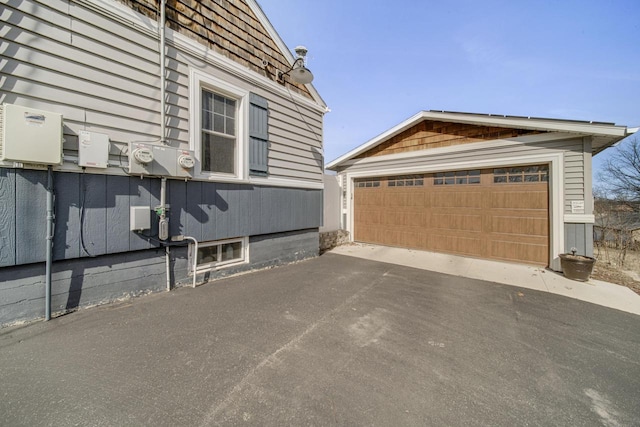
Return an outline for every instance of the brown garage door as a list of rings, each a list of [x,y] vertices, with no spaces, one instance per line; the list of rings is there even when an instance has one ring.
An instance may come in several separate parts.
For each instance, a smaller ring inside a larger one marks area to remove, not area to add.
[[[480,170],[472,170],[429,174],[356,180],[354,195],[354,241],[426,250],[492,259],[522,262],[548,266],[549,250],[548,169],[546,165]]]

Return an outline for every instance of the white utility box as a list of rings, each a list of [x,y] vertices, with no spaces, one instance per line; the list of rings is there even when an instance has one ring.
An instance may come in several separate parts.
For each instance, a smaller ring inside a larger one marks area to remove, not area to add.
[[[151,218],[150,220],[151,211],[148,206],[131,206],[130,209],[130,231],[140,231],[147,230],[151,228]]]
[[[63,128],[63,123],[61,114],[10,104],[0,105],[0,124],[1,128],[0,137],[0,160],[52,165],[60,164],[62,160]]]
[[[108,166],[109,149],[110,145],[109,140],[109,136],[105,134],[87,131],[80,131],[78,135],[78,165],[82,167],[101,168],[107,168]]]

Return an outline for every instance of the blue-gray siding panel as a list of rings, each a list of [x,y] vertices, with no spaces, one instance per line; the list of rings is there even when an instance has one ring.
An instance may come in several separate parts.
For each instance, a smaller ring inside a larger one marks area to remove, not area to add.
[[[76,258],[80,256],[80,236],[79,232],[80,222],[80,185],[79,174],[65,173],[54,174],[55,180],[55,218],[54,241],[53,254],[54,260]]]
[[[26,264],[44,260],[46,251],[46,199],[47,173],[41,171],[25,170],[16,173],[16,189],[15,193],[16,213],[15,221],[16,237],[16,264]]]
[[[130,230],[129,232],[130,214],[130,208],[129,177],[117,176],[107,176],[106,203],[106,211],[107,231],[106,235],[107,249],[107,253],[114,253],[129,251]]]
[[[81,229],[84,245],[81,251],[81,256],[95,256],[107,253],[107,237],[108,229],[106,210],[107,203],[106,199],[107,175],[82,174],[80,177],[81,185],[81,216],[82,220]]]
[[[152,209],[159,205],[160,179],[55,172],[55,197],[56,223],[54,238],[54,260],[58,260],[146,249],[157,247],[158,243],[145,236],[157,237],[157,216]],[[255,186],[243,184],[213,183],[176,180],[168,180],[167,191],[171,235],[183,234],[192,236],[201,241],[205,241],[316,228],[321,224],[322,194],[321,190],[313,190]],[[16,265],[44,261],[46,220],[46,171],[13,170],[0,168],[0,205],[5,212],[0,227],[4,244],[0,253],[1,266]],[[152,228],[139,235],[129,231],[130,206],[143,206],[149,209]],[[80,231],[82,227],[86,252],[82,249]]]
[[[54,262],[52,280],[52,311],[55,315],[88,306],[107,303],[119,299],[164,290],[166,285],[164,251],[148,250],[106,255],[93,258],[83,258]],[[35,320],[44,316],[44,263],[3,268],[0,284],[0,326],[22,321]],[[241,272],[297,261],[318,255],[318,229],[312,229],[252,237],[249,244],[250,262],[211,272],[206,280],[212,280]],[[188,275],[187,247],[174,247],[171,251],[171,274],[173,286],[191,285],[191,279]],[[201,274],[197,281],[204,280]]]
[[[14,265],[16,262],[16,239],[15,220],[16,214],[15,191],[15,175],[14,170],[1,168],[0,171],[0,267]]]

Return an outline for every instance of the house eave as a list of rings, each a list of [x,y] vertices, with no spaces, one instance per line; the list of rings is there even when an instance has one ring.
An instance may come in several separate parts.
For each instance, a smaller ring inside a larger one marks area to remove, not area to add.
[[[608,147],[625,138],[637,130],[637,128],[631,129],[611,123],[578,121],[514,116],[504,116],[485,114],[437,111],[421,111],[398,125],[379,135],[349,152],[327,164],[325,169],[336,170],[345,162],[369,150],[408,129],[425,120],[449,121],[455,123],[533,130],[553,133],[557,132],[574,134],[578,136],[593,136],[592,148],[594,154]]]

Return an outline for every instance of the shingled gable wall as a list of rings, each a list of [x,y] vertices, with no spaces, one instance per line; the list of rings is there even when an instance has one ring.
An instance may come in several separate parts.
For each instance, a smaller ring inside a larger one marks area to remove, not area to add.
[[[427,149],[453,146],[462,144],[510,138],[533,134],[542,133],[534,130],[515,129],[445,122],[439,121],[425,120],[356,157],[363,158],[393,154]]]
[[[290,64],[249,6],[241,0],[228,1],[224,0],[166,0],[166,18],[168,27],[184,35],[263,76],[274,79],[278,71],[284,71],[290,68]],[[117,0],[151,19],[158,20],[159,10],[159,0]],[[285,75],[285,82],[280,84],[311,99],[312,97],[306,87],[292,82]],[[268,61],[268,66],[264,66],[262,61]]]

